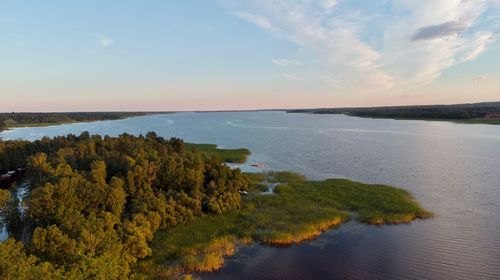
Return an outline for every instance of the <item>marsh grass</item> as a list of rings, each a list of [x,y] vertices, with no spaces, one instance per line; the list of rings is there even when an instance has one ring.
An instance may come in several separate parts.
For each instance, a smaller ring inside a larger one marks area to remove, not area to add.
[[[223,266],[225,257],[234,254],[240,245],[256,242],[274,246],[288,246],[315,238],[325,231],[340,225],[350,218],[356,217],[359,222],[377,225],[408,223],[418,218],[427,218],[433,215],[421,207],[407,191],[384,185],[370,185],[343,179],[331,179],[323,181],[310,181],[298,174],[286,172],[274,172],[263,174],[247,174],[247,178],[251,184],[250,195],[244,197],[241,209],[230,214],[215,216],[204,216],[191,223],[179,226],[169,230],[158,232],[151,245],[154,253],[151,257],[140,262],[136,267],[137,275],[153,279],[164,279],[177,278],[190,273],[213,271]],[[273,195],[259,195],[261,181],[280,182]]]
[[[218,156],[226,162],[233,163],[243,163],[247,161],[247,159],[251,152],[247,149],[244,148],[240,149],[222,149],[217,147],[217,145],[211,144],[199,144],[185,143],[185,148],[189,149],[193,149],[207,156],[207,157]]]

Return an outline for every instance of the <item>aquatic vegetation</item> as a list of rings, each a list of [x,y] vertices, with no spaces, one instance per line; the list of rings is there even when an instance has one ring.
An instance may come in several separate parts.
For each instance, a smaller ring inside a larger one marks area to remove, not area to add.
[[[353,216],[360,222],[377,225],[388,224],[408,223],[418,218],[432,217],[432,213],[425,210],[417,203],[407,191],[384,185],[370,185],[343,179],[333,179],[321,181],[309,181],[299,174],[287,172],[272,172],[274,173],[245,174],[251,184],[250,195],[244,197],[241,209],[222,215],[215,216],[211,215],[202,217],[190,223],[157,233],[151,244],[152,255],[139,263],[136,268],[137,274],[151,278],[165,277],[168,273],[187,273],[212,271],[224,266],[224,258],[234,253],[239,245],[255,242],[276,246],[288,246],[318,237],[323,232],[341,224]],[[275,190],[275,195],[261,195],[259,188],[262,181],[282,182]]]
[[[188,149],[193,149],[197,152],[203,154],[208,157],[217,156],[224,160],[225,162],[234,163],[242,163],[246,162],[248,157],[252,153],[247,149],[243,148],[239,149],[228,149],[218,148],[217,145],[211,144],[199,144],[185,143],[185,147]]]

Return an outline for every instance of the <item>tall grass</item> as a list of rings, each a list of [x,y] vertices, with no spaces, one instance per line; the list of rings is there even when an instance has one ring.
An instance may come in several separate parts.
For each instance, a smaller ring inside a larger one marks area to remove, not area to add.
[[[233,163],[243,163],[247,161],[247,159],[251,152],[247,149],[243,148],[239,149],[226,149],[218,148],[217,145],[211,144],[199,144],[185,143],[184,146],[188,149],[193,149],[207,156],[207,157],[218,156],[226,162]]]
[[[342,179],[333,179],[322,181],[309,181],[300,175],[287,172],[261,174],[248,174],[248,179],[253,185],[249,196],[244,197],[242,208],[232,213],[218,216],[205,216],[189,224],[182,225],[166,231],[159,231],[152,242],[153,256],[140,262],[136,267],[137,275],[153,279],[177,278],[190,273],[212,271],[224,266],[224,258],[235,253],[239,245],[255,242],[277,246],[287,246],[315,238],[323,232],[341,224],[355,214],[357,221],[374,225],[408,223],[418,218],[426,218],[433,215],[418,204],[407,191],[384,185],[369,185]],[[259,195],[258,185],[261,181],[280,182],[273,195]]]

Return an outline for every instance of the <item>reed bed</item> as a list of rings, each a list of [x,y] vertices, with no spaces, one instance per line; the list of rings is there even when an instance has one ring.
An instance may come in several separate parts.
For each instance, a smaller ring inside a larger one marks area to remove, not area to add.
[[[237,252],[239,246],[259,243],[274,246],[289,246],[316,238],[323,232],[339,226],[348,219],[355,217],[359,222],[376,225],[408,223],[416,219],[432,217],[431,213],[422,208],[407,191],[384,185],[370,185],[343,179],[332,179],[321,181],[310,181],[298,174],[287,172],[274,172],[258,174],[246,174],[253,187],[249,190],[250,195],[244,197],[241,209],[230,214],[202,217],[190,223],[157,233],[152,243],[153,255],[139,263],[136,268],[136,278],[161,279],[179,279],[183,277],[191,277],[193,273],[213,271],[223,267],[225,258]],[[274,190],[274,195],[260,195],[262,188],[261,181],[281,183]]]

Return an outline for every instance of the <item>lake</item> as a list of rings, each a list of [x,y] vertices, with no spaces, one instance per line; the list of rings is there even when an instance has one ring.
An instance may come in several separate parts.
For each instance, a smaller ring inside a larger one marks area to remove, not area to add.
[[[86,131],[93,133],[116,135],[123,133],[142,134],[153,131],[164,137],[178,137],[193,143],[214,143],[227,148],[247,147],[253,152],[248,162],[266,164],[265,170],[288,170],[301,173],[312,179],[322,179],[336,177],[347,178],[368,183],[379,183],[392,185],[410,190],[423,206],[436,214],[435,218],[406,225],[374,227],[350,222],[337,229],[325,233],[315,240],[286,248],[279,248],[257,245],[242,247],[236,255],[228,259],[226,266],[218,272],[199,275],[205,279],[500,279],[500,126],[456,124],[445,122],[436,122],[357,118],[339,115],[288,114],[284,112],[230,112],[226,113],[184,113],[146,116],[114,121],[72,124],[48,127],[16,129],[0,133],[2,139],[38,139],[44,136],[53,136]]]

